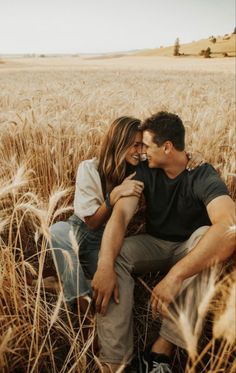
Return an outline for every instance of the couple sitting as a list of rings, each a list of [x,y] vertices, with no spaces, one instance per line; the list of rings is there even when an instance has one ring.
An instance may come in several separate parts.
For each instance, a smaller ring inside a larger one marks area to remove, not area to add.
[[[133,357],[133,328],[132,315],[134,280],[132,275],[150,272],[161,272],[166,276],[152,289],[151,300],[152,311],[154,315],[158,312],[163,315],[163,319],[159,337],[151,347],[143,353],[139,368],[139,372],[171,372],[170,359],[174,344],[184,348],[186,344],[181,334],[168,316],[174,301],[179,302],[187,287],[194,287],[197,278],[207,268],[230,257],[235,249],[234,238],[226,233],[234,223],[234,204],[224,183],[210,164],[204,164],[193,169],[184,150],[185,129],[181,120],[177,115],[165,112],[160,112],[147,119],[141,124],[138,119],[123,117],[115,121],[111,126],[103,142],[99,158],[85,161],[80,164],[77,176],[74,209],[74,215],[66,222],[55,223],[51,229],[54,258],[63,283],[65,296],[68,301],[90,294],[91,288],[88,279],[92,279],[93,296],[97,311],[97,328],[100,351],[99,356],[104,372],[119,372]],[[142,192],[146,200],[146,233],[124,239],[126,229],[136,210]],[[79,261],[73,246],[70,235],[72,229],[79,247]],[[73,265],[69,271],[63,253],[70,253]],[[146,155],[147,160],[139,163],[141,152]],[[197,312],[197,304],[192,304],[193,312]]]

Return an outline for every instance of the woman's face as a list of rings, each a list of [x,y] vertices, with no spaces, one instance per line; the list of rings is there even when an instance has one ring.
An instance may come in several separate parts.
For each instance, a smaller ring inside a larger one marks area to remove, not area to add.
[[[142,151],[142,132],[137,132],[135,136],[133,144],[128,148],[125,159],[127,163],[128,163],[134,166],[137,166],[140,160],[140,155]]]

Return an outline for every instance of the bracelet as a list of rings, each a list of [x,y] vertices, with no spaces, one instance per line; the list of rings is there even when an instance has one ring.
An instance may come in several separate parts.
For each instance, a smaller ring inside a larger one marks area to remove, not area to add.
[[[110,202],[110,194],[108,191],[106,194],[105,202],[106,208],[110,211],[112,211],[113,207]]]

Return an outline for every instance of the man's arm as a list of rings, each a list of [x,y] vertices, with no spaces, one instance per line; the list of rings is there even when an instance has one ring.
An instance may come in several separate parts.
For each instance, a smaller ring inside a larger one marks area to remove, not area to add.
[[[171,303],[178,294],[184,280],[215,264],[223,261],[232,255],[235,249],[235,205],[232,199],[228,196],[220,196],[211,201],[207,206],[208,215],[212,223],[212,225],[201,239],[194,249],[189,252],[186,256],[176,263],[164,278],[153,290],[151,300],[153,312],[159,311],[163,313],[165,308]],[[234,232],[230,231],[231,228]]]
[[[135,212],[138,204],[138,197],[133,196],[122,198],[116,203],[111,216],[107,224],[103,235],[99,257],[97,269],[92,282],[93,293],[96,304],[97,311],[105,315],[109,301],[112,294],[114,291],[114,299],[116,303],[119,303],[118,287],[117,279],[114,267],[115,261],[119,253],[122,246],[127,226]]]

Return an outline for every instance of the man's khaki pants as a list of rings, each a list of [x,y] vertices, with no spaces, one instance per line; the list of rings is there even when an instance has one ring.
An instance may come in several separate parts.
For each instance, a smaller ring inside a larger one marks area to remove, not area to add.
[[[165,273],[172,267],[196,245],[209,227],[205,226],[196,230],[186,242],[172,242],[161,240],[147,234],[130,237],[125,240],[119,255],[117,258],[115,268],[117,274],[119,286],[119,304],[115,304],[112,298],[105,316],[97,315],[97,327],[100,349],[100,353],[99,357],[101,362],[117,364],[126,364],[131,360],[133,352],[133,319],[132,315],[133,303],[134,281],[132,275],[137,274],[143,274],[149,272],[155,273],[159,271]],[[172,321],[164,318],[160,332],[161,336],[178,346],[185,348],[185,342]],[[186,289],[186,285],[191,287],[197,275],[192,278],[184,281],[182,289]]]

